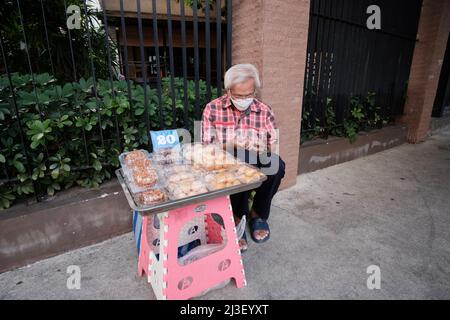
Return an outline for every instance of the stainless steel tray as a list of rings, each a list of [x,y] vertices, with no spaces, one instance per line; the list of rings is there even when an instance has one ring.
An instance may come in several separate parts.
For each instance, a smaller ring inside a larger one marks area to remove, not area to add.
[[[174,200],[170,200],[158,204],[147,206],[139,206],[135,201],[128,186],[124,177],[122,169],[117,169],[115,172],[119,182],[123,190],[130,207],[134,210],[138,211],[143,215],[148,215],[155,214],[182,207],[195,203],[220,197],[255,189],[259,187],[267,178],[267,176],[263,175],[260,180],[249,184],[243,184],[223,189],[216,190],[186,198]]]

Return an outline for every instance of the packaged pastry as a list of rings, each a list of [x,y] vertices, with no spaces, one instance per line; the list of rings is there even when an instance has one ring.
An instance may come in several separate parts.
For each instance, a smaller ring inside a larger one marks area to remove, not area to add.
[[[205,182],[206,182],[209,189],[213,191],[213,190],[217,190],[232,187],[241,184],[241,183],[232,172],[223,170],[223,171],[218,172],[210,173],[205,176]]]
[[[133,170],[136,167],[152,165],[149,159],[150,156],[148,152],[144,150],[134,150],[134,151],[122,153],[119,157],[119,160],[123,169]]]
[[[167,182],[167,189],[169,190],[171,199],[181,199],[208,192],[205,184],[200,180],[185,180],[177,183],[171,182],[173,183]]]
[[[246,184],[250,183],[255,182],[262,178],[263,174],[259,171],[256,169],[251,167],[251,166],[244,164],[237,166],[236,170],[234,172],[236,176],[242,183],[246,183]]]
[[[176,163],[181,163],[182,161],[182,157],[181,152],[179,148],[169,148],[165,149],[162,149],[158,151],[153,153],[152,156],[153,161],[160,165],[164,165]]]
[[[192,164],[194,168],[199,169],[204,169],[210,171],[214,170],[218,170],[231,167],[236,164],[235,158],[216,145],[207,145],[195,144],[190,146],[186,146],[183,150],[183,156],[186,162]]]
[[[183,145],[182,152],[183,157],[186,163],[191,163],[193,162],[194,154],[199,153],[201,153],[203,149],[203,145],[198,143],[194,144],[187,144]]]
[[[147,158],[143,158],[143,159],[136,160],[129,168],[132,170],[143,170],[147,168],[153,168],[153,164],[151,160]]]
[[[176,183],[184,181],[191,181],[198,180],[199,176],[193,172],[186,171],[184,172],[174,173],[170,175],[166,178],[166,182],[169,183]]]
[[[136,151],[129,152],[129,153],[125,155],[125,164],[129,166],[138,161],[141,161],[147,158],[144,152],[140,150],[134,150]]]
[[[134,184],[139,188],[148,188],[154,186],[158,181],[158,176],[155,170],[151,168],[145,168],[145,169],[133,171],[132,175]]]
[[[150,205],[159,203],[167,201],[168,198],[165,192],[161,189],[151,189],[137,194],[137,202],[142,205]]]
[[[200,175],[203,171],[199,168],[194,168],[193,166],[185,164],[172,164],[174,165],[170,165],[164,166],[163,171],[166,178],[168,178],[173,175],[176,174],[193,173],[197,175]]]

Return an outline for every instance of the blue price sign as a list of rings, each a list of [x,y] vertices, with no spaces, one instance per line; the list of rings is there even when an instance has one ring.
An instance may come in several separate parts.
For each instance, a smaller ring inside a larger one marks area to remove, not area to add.
[[[153,151],[157,151],[161,149],[172,148],[179,148],[179,139],[178,134],[176,130],[163,130],[159,131],[150,131],[150,134],[153,146]]]

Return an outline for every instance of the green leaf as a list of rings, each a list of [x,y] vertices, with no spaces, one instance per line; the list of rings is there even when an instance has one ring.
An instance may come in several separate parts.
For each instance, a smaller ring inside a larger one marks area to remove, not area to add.
[[[143,114],[145,110],[143,109],[135,109],[135,110],[134,114],[138,116]]]
[[[21,162],[17,161],[16,162],[15,160],[14,165],[16,168],[20,173],[24,173],[26,170],[24,166]]]
[[[1,154],[0,155],[0,163],[5,163],[6,161],[5,157]]]
[[[59,176],[60,172],[59,168],[54,169],[51,173],[51,176],[53,179],[57,179]]]
[[[86,103],[86,105],[89,109],[93,110],[97,108],[97,105],[95,101],[91,101],[91,102]]]
[[[32,137],[32,140],[39,140],[43,138],[44,136],[44,134],[43,133],[39,133],[35,135]]]
[[[96,171],[100,171],[102,168],[102,166],[99,160],[96,160],[93,162],[93,166]]]
[[[24,181],[28,180],[28,175],[24,173],[20,173],[22,174],[18,174],[17,176],[20,181],[20,182],[24,182]]]
[[[31,144],[31,148],[34,149],[35,149],[39,146],[40,142],[41,141],[33,141]]]

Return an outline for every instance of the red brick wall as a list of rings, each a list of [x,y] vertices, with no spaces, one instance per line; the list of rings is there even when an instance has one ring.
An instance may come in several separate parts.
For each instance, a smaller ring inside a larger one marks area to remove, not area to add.
[[[254,63],[260,71],[263,87],[260,94],[261,99],[272,107],[275,113],[277,124],[280,130],[280,153],[287,165],[285,178],[281,187],[286,187],[295,184],[297,175],[298,167],[302,97],[307,45],[309,18],[309,0],[247,0],[243,1],[233,1],[233,64],[242,63]]]
[[[446,0],[424,0],[419,24],[419,28],[417,37],[419,41],[416,44],[412,64],[405,108],[405,114],[399,120],[400,123],[406,123],[409,128],[407,136],[408,141],[412,143],[417,143],[424,140],[429,129],[432,110],[437,88],[448,36],[450,29],[450,1]]]

